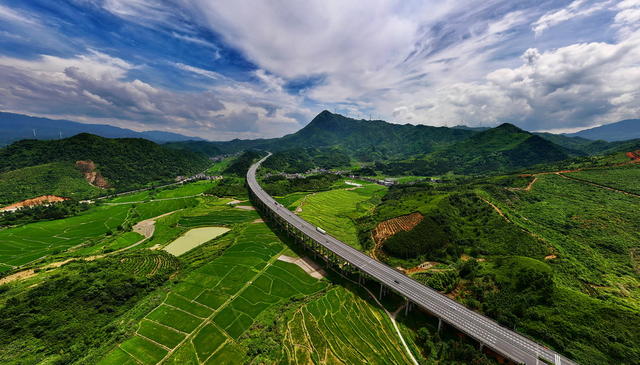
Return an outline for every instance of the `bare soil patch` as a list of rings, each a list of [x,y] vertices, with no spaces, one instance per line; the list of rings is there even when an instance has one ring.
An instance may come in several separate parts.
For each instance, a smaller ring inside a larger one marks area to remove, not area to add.
[[[96,166],[94,162],[90,160],[84,161],[80,160],[75,162],[75,166],[84,176],[87,182],[93,186],[104,189],[109,188],[109,184],[99,171],[96,170]]]
[[[27,270],[26,270],[18,272],[0,279],[0,285],[6,284],[14,281],[27,279],[36,275],[35,270],[31,269]]]
[[[34,198],[25,200],[0,208],[0,212],[9,211],[14,211],[21,208],[52,204],[69,200],[69,198],[52,195],[46,195]]]
[[[284,255],[281,255],[278,260],[295,264],[301,268],[307,273],[311,276],[317,279],[321,279],[326,276],[326,272],[318,265],[307,257],[296,258]]]
[[[246,210],[256,210],[255,207],[251,206],[237,205],[233,207],[235,207],[236,208]]]

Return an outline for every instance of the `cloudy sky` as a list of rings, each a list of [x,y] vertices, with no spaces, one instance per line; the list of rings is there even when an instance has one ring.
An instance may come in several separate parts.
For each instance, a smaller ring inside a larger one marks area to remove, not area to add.
[[[0,110],[92,123],[105,123],[140,130],[166,130],[215,140],[279,136],[298,130],[324,109],[359,118],[377,118],[397,123],[490,126],[508,121],[529,130],[570,131],[640,116],[640,0],[609,1],[479,0],[452,1],[312,0],[4,0],[0,2]]]

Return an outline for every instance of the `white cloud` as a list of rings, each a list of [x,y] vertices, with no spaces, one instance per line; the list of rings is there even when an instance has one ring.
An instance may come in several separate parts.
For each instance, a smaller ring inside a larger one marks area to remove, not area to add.
[[[27,25],[37,25],[40,23],[31,16],[9,8],[0,4],[0,19],[11,22],[20,23]]]
[[[588,16],[604,9],[609,5],[611,1],[606,1],[596,2],[590,5],[587,0],[575,0],[565,8],[558,10],[547,12],[532,24],[532,30],[538,35],[550,28],[564,22],[582,17]]]
[[[297,119],[289,115],[293,113],[310,115],[309,111],[299,107],[300,101],[280,90],[272,90],[276,78],[264,75],[265,86],[243,83],[234,82],[213,72],[182,64],[175,65],[181,70],[224,81],[203,91],[177,92],[156,87],[137,79],[129,80],[127,74],[138,66],[103,53],[93,51],[86,54],[65,58],[45,55],[33,60],[0,57],[0,109],[18,111],[38,115],[63,117],[88,122],[104,122],[139,129],[158,129],[185,132],[189,134],[197,133],[204,137],[215,139],[227,139],[237,137],[253,138],[261,136],[277,136],[287,131],[291,132],[299,128]]]
[[[640,33],[636,33],[618,44],[602,43],[582,43],[540,53],[537,49],[528,49],[523,56],[524,65],[514,68],[502,68],[488,74],[483,82],[459,83],[439,89],[432,95],[420,95],[430,102],[416,103],[404,113],[425,120],[439,120],[451,125],[458,124],[461,120],[476,124],[488,125],[508,121],[533,130],[552,130],[590,126],[607,121],[614,121],[640,115],[640,95],[637,90],[640,82]]]

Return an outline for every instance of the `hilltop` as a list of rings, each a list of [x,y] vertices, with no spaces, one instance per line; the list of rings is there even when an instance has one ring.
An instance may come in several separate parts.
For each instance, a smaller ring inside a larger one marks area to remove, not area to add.
[[[570,157],[571,152],[560,146],[541,137],[523,130],[509,123],[505,123],[497,127],[484,131],[472,136],[466,140],[455,144],[433,154],[428,157],[434,160],[446,160],[450,170],[462,173],[481,173],[487,171],[505,171],[522,168],[542,163],[556,162]]]

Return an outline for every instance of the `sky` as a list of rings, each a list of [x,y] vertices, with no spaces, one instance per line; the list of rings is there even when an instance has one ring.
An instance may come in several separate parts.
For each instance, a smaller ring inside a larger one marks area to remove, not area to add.
[[[530,131],[569,132],[630,118],[640,118],[640,0],[607,1],[601,0],[550,1],[538,0],[392,1],[312,0],[0,0],[0,110],[89,123],[99,123],[140,130],[163,130],[214,140],[276,137],[297,131],[324,109],[359,119],[380,119],[402,124],[494,126],[507,121]]]

